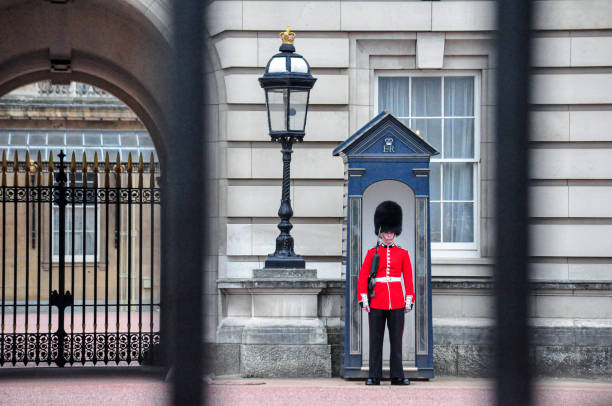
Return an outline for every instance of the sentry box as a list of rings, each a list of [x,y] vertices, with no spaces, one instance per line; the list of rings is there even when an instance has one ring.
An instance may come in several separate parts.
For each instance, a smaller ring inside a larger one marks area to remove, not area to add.
[[[369,343],[367,319],[359,306],[356,289],[359,271],[367,250],[376,245],[373,220],[374,210],[379,203],[386,200],[396,201],[403,208],[403,233],[395,240],[399,246],[409,251],[412,263],[415,292],[415,309],[407,314],[403,339],[403,362],[406,378],[433,378],[433,350],[430,229],[429,218],[429,187],[430,157],[439,153],[431,145],[388,112],[382,112],[366,124],[333,151],[334,156],[342,156],[345,166],[345,177],[347,181],[346,224],[346,293],[344,378],[364,378],[368,376]],[[389,376],[389,356],[388,339],[385,339],[383,350],[383,375]]]

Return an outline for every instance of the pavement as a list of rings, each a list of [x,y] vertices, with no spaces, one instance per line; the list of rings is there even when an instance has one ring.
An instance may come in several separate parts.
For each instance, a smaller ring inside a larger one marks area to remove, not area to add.
[[[320,379],[248,379],[231,377],[203,380],[203,387],[206,391],[206,405],[313,405],[390,405],[465,406],[493,405],[493,394],[492,380],[480,379],[441,377],[428,381],[414,381],[407,387],[390,386],[388,380],[377,387],[366,387],[362,381],[347,381],[340,378]],[[157,374],[113,374],[97,375],[86,372],[81,374],[56,374],[57,371],[43,374],[16,375],[8,373],[0,373],[0,405],[5,406],[17,405],[21,406],[57,404],[64,405],[115,405],[146,406],[169,405],[172,387]],[[612,380],[543,379],[535,383],[534,405],[551,406],[612,406]]]

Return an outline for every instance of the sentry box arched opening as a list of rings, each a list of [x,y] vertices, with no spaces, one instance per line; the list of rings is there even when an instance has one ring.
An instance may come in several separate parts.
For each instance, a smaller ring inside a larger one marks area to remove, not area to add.
[[[433,378],[433,339],[431,297],[431,276],[429,207],[429,171],[430,157],[439,154],[431,145],[388,112],[382,112],[370,121],[334,150],[333,155],[343,157],[347,179],[347,189],[346,297],[344,378],[368,377],[368,334],[367,321],[358,303],[356,287],[359,271],[367,250],[375,245],[376,239],[373,227],[373,215],[375,207],[384,200],[393,200],[399,203],[403,210],[403,232],[396,242],[409,251],[412,263],[415,291],[415,310],[407,314],[403,340],[403,364],[406,376],[412,378]],[[389,376],[388,358],[389,351],[385,344],[383,351],[383,375]]]

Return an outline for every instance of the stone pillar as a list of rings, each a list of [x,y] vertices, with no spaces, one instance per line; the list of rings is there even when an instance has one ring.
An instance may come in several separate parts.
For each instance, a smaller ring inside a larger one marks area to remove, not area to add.
[[[223,294],[223,312],[225,317],[217,330],[217,343],[221,345],[232,344],[235,355],[234,359],[239,361],[239,368],[233,371],[245,377],[331,377],[331,351],[328,343],[327,330],[318,313],[318,296],[326,284],[316,278],[316,270],[308,269],[259,269],[253,271],[253,279],[227,279],[219,281],[219,287]]]

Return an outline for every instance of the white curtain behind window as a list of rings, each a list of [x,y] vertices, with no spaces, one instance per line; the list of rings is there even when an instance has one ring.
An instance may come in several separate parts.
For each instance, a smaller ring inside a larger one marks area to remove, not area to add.
[[[474,77],[446,77],[383,77],[379,78],[379,111],[389,110],[406,125],[415,130],[419,130],[419,134],[441,153],[431,161],[430,188],[431,210],[430,210],[432,242],[474,242],[474,162],[456,162],[462,160],[471,161],[475,157],[474,124]]]

